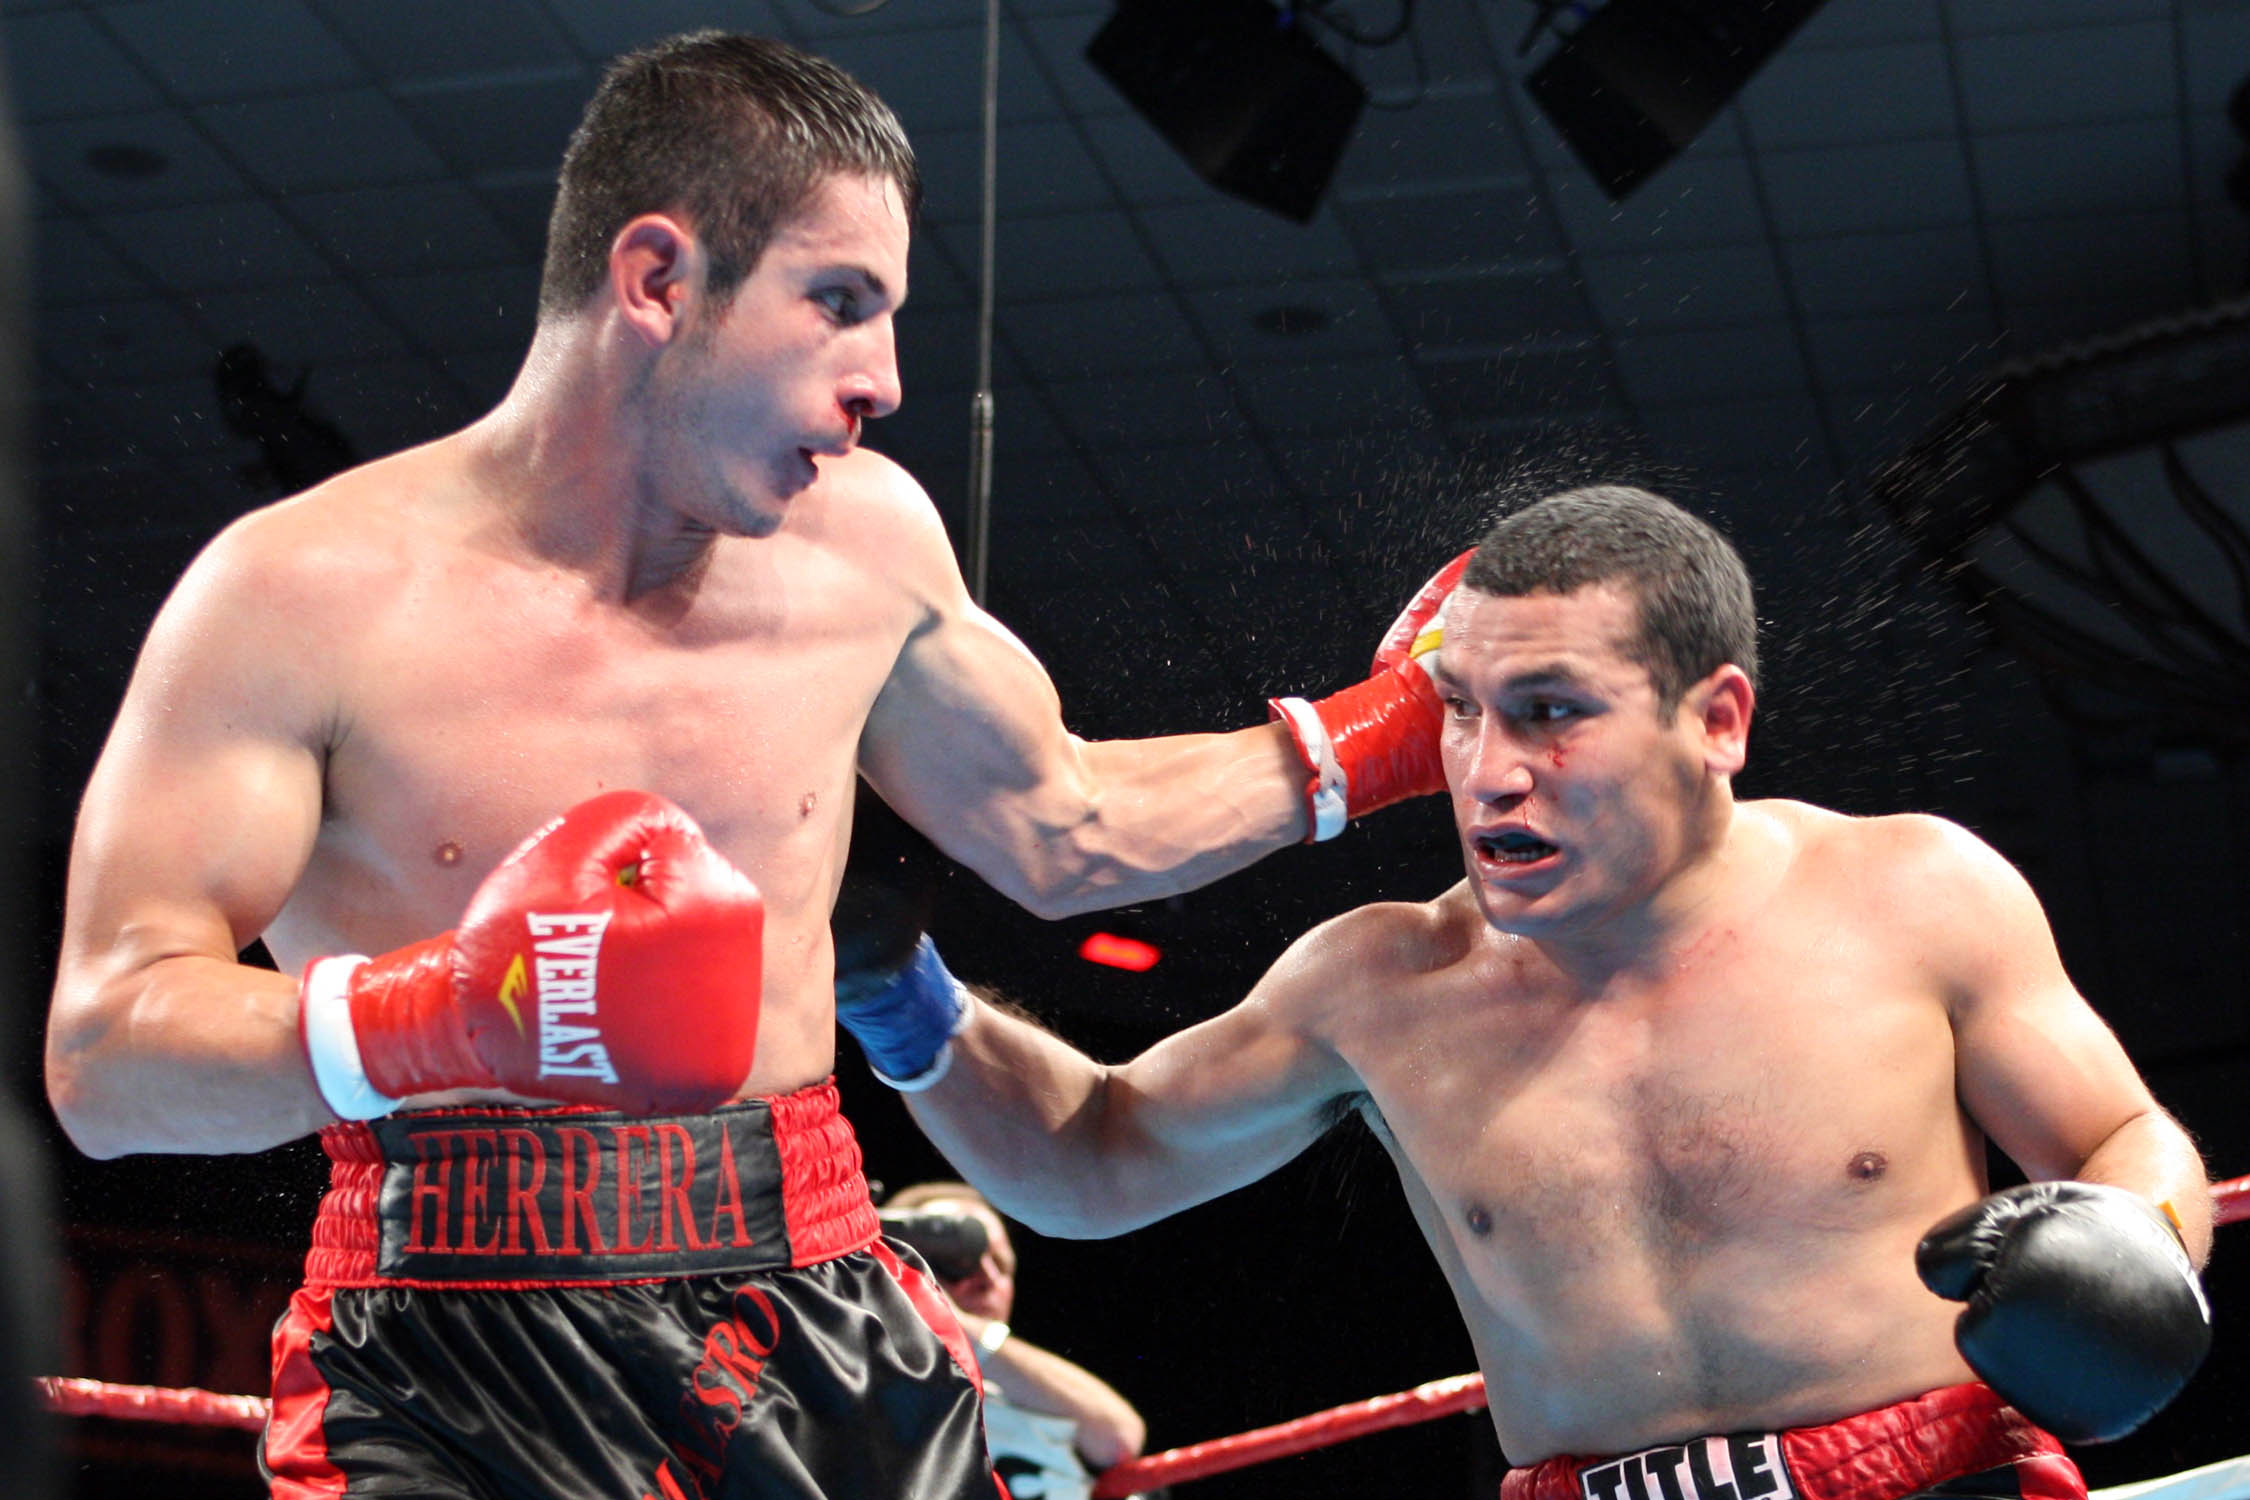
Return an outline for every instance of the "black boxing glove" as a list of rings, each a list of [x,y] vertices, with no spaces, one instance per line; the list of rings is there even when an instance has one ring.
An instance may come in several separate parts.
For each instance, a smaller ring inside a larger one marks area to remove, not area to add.
[[[2069,1180],[2032,1183],[1995,1193],[1937,1223],[1916,1247],[1920,1278],[1938,1295],[1968,1304],[1956,1323],[1955,1341],[1966,1362],[2004,1399],[2066,1442],[2111,1441],[2132,1431],[2175,1397],[2202,1361],[2212,1343],[2208,1303],[2179,1238],[2162,1214],[2139,1194],[2111,1186]]]
[[[878,1216],[882,1232],[914,1248],[941,1282],[959,1282],[976,1274],[989,1247],[989,1236],[985,1224],[975,1216],[922,1210],[882,1210]]]

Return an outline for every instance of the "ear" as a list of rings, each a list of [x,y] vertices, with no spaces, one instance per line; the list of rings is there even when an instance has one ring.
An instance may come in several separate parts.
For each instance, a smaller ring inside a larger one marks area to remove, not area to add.
[[[624,224],[613,241],[609,259],[610,288],[618,310],[626,325],[653,347],[667,343],[680,332],[687,303],[703,272],[703,253],[694,233],[672,216],[646,213]]]
[[[1688,690],[1682,709],[1691,715],[1701,735],[1707,766],[1716,774],[1731,775],[1740,771],[1746,762],[1748,734],[1755,707],[1755,690],[1745,672],[1732,663],[1723,665]]]

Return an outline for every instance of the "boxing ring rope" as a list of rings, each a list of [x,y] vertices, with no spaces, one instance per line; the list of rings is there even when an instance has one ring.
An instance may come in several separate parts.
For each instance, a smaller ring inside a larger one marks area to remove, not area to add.
[[[1360,1436],[1481,1408],[1486,1404],[1482,1375],[1468,1374],[1428,1382],[1410,1390],[1349,1403],[1275,1425],[1131,1459],[1102,1472],[1092,1489],[1094,1500],[1111,1500],[1333,1445]],[[261,1431],[269,1411],[266,1397],[42,1376],[35,1381],[47,1410],[63,1414]],[[2180,1474],[2096,1491],[2105,1500],[2242,1500],[2250,1495],[2250,1454]],[[2250,1221],[2250,1175],[2212,1184],[2215,1224]]]

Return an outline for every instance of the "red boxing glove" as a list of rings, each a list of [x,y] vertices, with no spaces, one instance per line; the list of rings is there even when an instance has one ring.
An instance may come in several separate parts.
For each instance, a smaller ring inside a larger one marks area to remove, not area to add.
[[[761,989],[763,901],[754,884],[712,847],[686,813],[653,794],[618,790],[581,803],[528,839],[485,878],[455,931],[372,959],[356,956],[321,958],[308,965],[301,990],[301,1029],[317,1085],[340,1118],[365,1119],[387,1114],[404,1097],[457,1087],[501,1088],[526,1097],[648,1114],[696,1112],[724,1103],[747,1078],[753,1058]]]
[[[1407,798],[1446,790],[1439,742],[1444,710],[1426,671],[1426,662],[1443,641],[1437,617],[1473,556],[1473,549],[1461,553],[1424,584],[1389,628],[1375,656],[1370,679],[1317,701],[1286,697],[1268,701],[1272,716],[1285,722],[1311,776],[1307,789],[1312,843],[1336,836],[1350,819]]]

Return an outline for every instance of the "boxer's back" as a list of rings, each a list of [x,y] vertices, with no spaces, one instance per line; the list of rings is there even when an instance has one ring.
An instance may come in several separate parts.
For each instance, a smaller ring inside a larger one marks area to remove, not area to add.
[[[266,938],[285,970],[320,952],[378,952],[452,925],[483,874],[556,811],[606,787],[651,789],[680,804],[761,888],[767,900],[766,992],[752,1093],[783,1090],[822,1076],[833,1060],[826,920],[848,837],[860,728],[917,613],[916,599],[862,538],[882,460],[866,453],[837,462],[771,538],[720,540],[692,579],[635,599],[523,540],[512,521],[462,484],[455,441],[404,454],[253,519],[229,544],[252,551],[246,577],[290,569],[303,578],[308,599],[284,614],[307,648],[288,651],[301,701],[330,706],[310,728],[323,760],[322,821],[307,864]],[[245,611],[243,629],[272,629],[277,612],[256,600]]]
[[[1391,987],[1380,1009],[1342,1023],[1332,1042],[1360,1076],[1423,1230],[1451,1281],[1480,1352],[1505,1450],[1518,1464],[1557,1452],[1610,1453],[1707,1432],[1774,1428],[1832,1418],[1968,1377],[1951,1346],[1952,1307],[1927,1293],[1913,1273],[1913,1245],[1936,1217],[1981,1193],[1982,1140],[1957,1106],[1947,1002],[1869,882],[1912,879],[1902,871],[1877,877],[1858,861],[1884,829],[1787,803],[1744,806],[1736,837],[1763,843],[1685,947],[1587,988],[1522,940],[1492,932],[1460,888],[1430,908],[1445,959]]]

